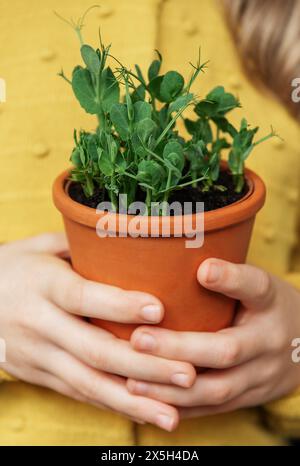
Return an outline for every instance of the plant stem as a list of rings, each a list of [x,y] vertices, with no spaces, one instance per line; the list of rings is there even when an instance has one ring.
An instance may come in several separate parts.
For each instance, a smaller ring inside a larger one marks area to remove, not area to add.
[[[181,188],[194,184],[192,183],[199,183],[197,182],[202,181],[208,178],[205,176],[203,176],[199,178],[179,185],[172,186],[169,188],[169,192],[170,191],[174,189]],[[165,192],[167,190],[165,189],[160,191],[159,190],[159,194],[161,194]]]
[[[203,176],[199,178],[188,182],[182,184],[177,186],[178,187],[180,188],[188,186],[193,184],[194,183],[199,183],[197,182],[202,181],[208,178],[205,176]]]
[[[117,211],[117,198],[116,194],[112,191],[110,193],[110,197],[113,208],[116,213]]]
[[[72,81],[67,78],[64,73],[62,69],[60,73],[58,73],[58,76],[62,77],[68,84],[72,85]]]
[[[152,197],[151,193],[152,194],[150,189],[147,189],[146,194],[146,210],[145,215],[150,215]]]
[[[235,192],[240,193],[242,191],[244,184],[244,176],[241,174],[237,174],[239,175],[234,175],[235,188]]]
[[[192,171],[194,172],[191,172],[192,180],[193,180],[192,187],[195,188],[197,187],[197,182],[195,181],[196,179],[196,171]]]
[[[76,33],[79,39],[81,47],[84,43],[83,38],[81,32],[81,30],[80,29],[76,27],[75,30]]]
[[[105,129],[106,125],[105,124],[105,116],[101,106],[100,92],[100,88],[101,76],[102,72],[100,70],[100,72],[96,77],[96,81],[95,90],[97,102],[99,106],[101,109],[100,113],[97,114],[97,118],[99,123],[99,126],[103,129]]]
[[[253,146],[255,146],[273,137],[277,137],[282,140],[283,140],[282,138],[275,133],[273,129],[272,130],[269,134],[264,137],[263,137],[257,141],[253,143]]]
[[[155,158],[161,162],[165,165],[166,165],[165,162],[165,160],[149,149],[150,148],[145,147],[146,151]],[[149,160],[151,160],[151,157],[148,157],[150,158],[146,158]]]
[[[171,182],[172,170],[169,170],[168,172],[168,176],[167,181],[166,188],[163,199],[164,205],[163,203],[162,215],[165,216],[166,214],[166,205],[169,195],[170,188]]]
[[[103,113],[99,113],[101,114],[97,114],[97,117],[100,128],[105,129],[105,117]]]
[[[137,180],[137,177],[126,171],[122,172],[125,173],[123,174],[135,180]]]
[[[191,103],[188,103],[179,110],[172,119],[166,127],[162,132],[156,141],[154,148],[156,148],[161,141],[172,126],[179,117],[183,112],[190,104]]]

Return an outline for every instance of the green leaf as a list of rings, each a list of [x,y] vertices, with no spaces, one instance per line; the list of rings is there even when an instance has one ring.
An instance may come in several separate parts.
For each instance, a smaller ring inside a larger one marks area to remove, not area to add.
[[[100,97],[102,105],[104,112],[110,112],[112,105],[119,102],[120,93],[119,84],[112,70],[108,66],[102,73],[101,81],[100,86]]]
[[[151,119],[152,110],[152,106],[148,103],[143,101],[139,101],[134,104],[134,123],[136,124],[140,121],[146,118]]]
[[[172,176],[172,184],[176,184],[179,180],[181,178],[185,160],[184,159],[183,150],[181,145],[176,141],[169,141],[166,145],[163,151],[163,157],[169,170],[173,171]]]
[[[88,135],[90,136],[88,139],[87,146],[87,150],[90,157],[92,161],[97,162],[98,158],[97,145],[97,139],[96,135]]]
[[[230,134],[230,135],[233,139],[234,137],[237,133],[237,131],[233,125],[224,117],[214,117],[216,118],[212,118],[212,119],[217,126],[222,132]]]
[[[144,143],[139,136],[136,131],[135,131],[132,136],[131,141],[133,150],[139,160],[148,158],[147,157],[148,153],[145,147]]]
[[[71,160],[72,164],[76,167],[82,167],[82,164],[80,156],[80,152],[79,148],[74,148],[72,152],[70,160]]]
[[[170,104],[169,109],[169,113],[176,112],[177,112],[188,104],[193,100],[194,96],[192,93],[188,93],[188,94],[180,96],[173,102]]]
[[[71,175],[71,180],[78,182],[82,184],[86,183],[85,182],[85,177],[82,171],[78,170],[72,170]]]
[[[84,151],[82,147],[79,147],[79,154],[82,166],[85,166],[86,162],[86,159]]]
[[[132,92],[131,97],[133,103],[137,102],[138,101],[144,101],[146,96],[145,87],[141,84]]]
[[[198,171],[202,172],[207,166],[205,159],[205,158],[208,154],[208,153],[205,142],[202,140],[200,140],[195,143],[190,145],[187,150],[186,153],[187,157],[190,162],[190,166],[192,171],[195,172],[199,172]]]
[[[183,153],[183,149],[180,143],[175,140],[170,140],[165,146],[163,152],[163,156],[164,158],[168,156],[171,153],[176,153],[180,156],[184,158]]]
[[[212,152],[215,153],[221,153],[219,152],[223,149],[229,148],[231,147],[231,143],[230,145],[225,138],[221,138],[216,140],[215,140],[212,145]]]
[[[161,61],[157,60],[154,60],[151,64],[148,70],[148,76],[149,82],[151,81],[158,76],[161,66]]]
[[[110,117],[113,124],[116,130],[119,134],[122,140],[127,141],[130,135],[130,126],[128,118],[127,109],[125,104],[116,103],[118,104],[113,104],[110,111]]]
[[[81,48],[81,54],[82,58],[88,69],[91,73],[98,74],[100,69],[100,62],[98,54],[96,52],[91,46],[84,44]]]
[[[155,161],[151,160],[143,160],[138,164],[138,169],[137,178],[139,182],[146,184],[153,188],[154,190],[158,190],[161,186],[164,179],[165,179],[166,175],[165,171],[161,165]]]
[[[168,105],[164,105],[159,112],[158,115],[159,123],[162,131],[165,127],[166,127],[170,120]]]
[[[184,80],[183,78],[178,72],[174,71],[170,71],[165,74],[161,83],[160,89],[160,93],[161,99],[165,102],[171,102],[179,95],[182,90],[184,86]]]
[[[172,185],[176,184],[178,182],[182,175],[182,169],[181,171],[179,167],[181,164],[181,158],[175,153],[171,153],[166,157],[165,158],[165,163],[168,170],[172,172],[172,178],[171,176],[172,184]]]
[[[194,121],[190,119],[186,118],[185,117],[184,122],[185,127],[189,134],[193,135],[193,136],[197,134],[197,127],[198,129],[197,121]]]
[[[125,171],[127,167],[126,159],[125,159],[123,154],[120,152],[118,152],[115,161],[115,171],[118,173],[123,174]]]
[[[136,127],[137,133],[141,141],[146,142],[150,136],[152,134],[153,134],[157,127],[154,121],[149,118],[145,118],[137,123]]]
[[[195,121],[189,119],[185,119],[184,121],[187,131],[192,135],[194,140],[202,140],[206,143],[212,142],[213,136],[209,121],[210,120],[204,119],[199,119]]]
[[[114,138],[110,136],[108,144],[109,150],[110,159],[114,165],[119,148]]]
[[[82,66],[78,65],[76,66],[75,66],[72,72],[72,78],[78,69],[83,69]]]
[[[164,76],[158,76],[155,78],[149,83],[148,88],[149,92],[156,98],[161,101],[163,101],[162,98],[160,94],[160,90],[161,84],[163,80]]]
[[[196,105],[195,110],[196,114],[201,117],[221,117],[233,109],[240,106],[240,104],[233,94],[225,92],[224,86],[217,86],[211,91],[207,95],[205,99],[200,102]]]
[[[109,155],[107,152],[103,151],[103,149],[99,148],[98,149],[98,157],[99,155],[98,164],[100,172],[104,174],[106,176],[112,176],[114,169],[114,168]]]
[[[90,73],[87,69],[85,69],[78,67],[75,71],[72,78],[72,86],[74,93],[80,104],[84,108],[86,112],[92,114],[96,114],[101,111],[101,107],[97,101]]]
[[[194,110],[197,115],[201,117],[211,117],[215,115],[217,115],[218,107],[218,103],[213,101],[203,100],[199,102],[198,102]]]
[[[159,51],[157,49],[156,51],[158,58],[152,62],[148,70],[148,76],[149,82],[151,81],[158,76],[161,66],[162,61],[162,57]]]
[[[213,137],[212,131],[209,120],[200,120],[199,125],[199,132],[201,136],[201,139],[207,144],[213,141]]]
[[[136,64],[135,67],[137,74],[138,77],[141,83],[145,85],[143,86],[146,87],[146,83],[144,78],[143,75],[143,74],[139,66],[139,65]]]
[[[207,94],[206,99],[217,103],[218,105],[218,113],[219,115],[223,115],[233,109],[240,106],[240,104],[238,100],[233,94],[225,92],[225,90],[223,86],[216,86],[211,92]]]

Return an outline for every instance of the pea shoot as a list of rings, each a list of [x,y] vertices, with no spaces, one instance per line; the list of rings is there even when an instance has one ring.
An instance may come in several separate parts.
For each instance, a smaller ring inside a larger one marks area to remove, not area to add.
[[[138,192],[144,192],[146,204],[149,210],[151,203],[167,201],[174,190],[190,187],[204,192],[213,190],[224,191],[228,188],[218,183],[223,153],[228,153],[228,168],[233,178],[236,193],[240,193],[244,185],[244,163],[255,146],[276,135],[273,130],[258,141],[253,141],[259,127],[251,128],[244,118],[238,129],[227,119],[230,112],[240,107],[240,101],[221,86],[216,87],[201,99],[192,92],[193,85],[208,65],[200,61],[200,50],[196,65],[191,63],[192,69],[191,75],[187,82],[179,72],[174,70],[162,72],[163,59],[158,50],[145,76],[138,64],[132,72],[111,54],[111,46],[105,46],[99,33],[99,47],[95,49],[84,42],[81,29],[87,12],[77,22],[65,20],[75,31],[79,38],[82,64],[75,67],[70,79],[66,77],[63,71],[59,73],[71,86],[76,98],[83,109],[96,117],[98,126],[94,132],[74,131],[74,146],[71,156],[73,167],[71,179],[81,184],[86,197],[92,197],[96,187],[104,190],[117,211],[119,194],[127,194],[128,204],[136,200]],[[183,121],[190,138],[185,139],[178,133],[178,119]],[[185,112],[188,108],[193,110],[194,119],[185,117]]]

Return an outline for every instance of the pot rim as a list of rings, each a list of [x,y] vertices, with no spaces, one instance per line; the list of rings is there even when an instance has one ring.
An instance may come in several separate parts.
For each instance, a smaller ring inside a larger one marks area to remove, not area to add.
[[[245,168],[245,177],[249,187],[247,194],[239,200],[229,205],[213,210],[204,213],[204,230],[209,231],[221,229],[236,224],[240,223],[254,216],[261,208],[265,202],[266,192],[265,184],[259,176],[252,170]],[[109,213],[104,211],[100,212],[93,208],[81,204],[71,199],[67,192],[68,177],[72,168],[69,168],[61,173],[55,180],[53,186],[53,201],[58,210],[68,219],[81,224],[95,229],[100,218],[104,215],[114,219],[116,227],[114,232],[121,233],[126,229],[129,222],[133,217],[132,215],[113,213]],[[195,233],[196,217],[198,214],[187,214],[189,215],[159,217],[143,216],[139,216],[139,231],[142,233],[149,233],[151,228],[151,223],[150,219],[156,219],[160,236],[164,218],[169,223],[171,232],[174,231],[174,220],[179,221],[190,220],[191,229]]]

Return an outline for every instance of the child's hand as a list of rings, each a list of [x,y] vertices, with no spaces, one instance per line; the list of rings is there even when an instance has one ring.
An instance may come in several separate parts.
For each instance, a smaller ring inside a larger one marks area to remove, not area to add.
[[[215,259],[207,259],[198,270],[198,281],[208,289],[239,299],[242,303],[236,317],[234,327],[214,333],[175,332],[158,328],[139,327],[132,336],[132,346],[137,350],[162,357],[190,362],[196,366],[210,369],[198,375],[194,385],[190,388],[179,388],[169,385],[152,384],[130,379],[127,384],[130,392],[175,405],[181,407],[181,415],[187,417],[214,414],[262,404],[285,395],[300,386],[300,364],[292,363],[292,340],[300,336],[300,293],[283,281],[269,275],[260,269],[246,265],[237,265]],[[188,310],[183,310],[188,319]]]
[[[163,318],[163,308],[158,299],[148,294],[134,291],[127,291],[85,280],[75,273],[67,262],[60,258],[68,248],[65,237],[60,235],[49,234],[0,246],[0,337],[5,340],[7,348],[7,362],[0,365],[2,369],[21,380],[47,387],[72,398],[90,403],[100,407],[104,406],[132,417],[158,425],[167,430],[173,430],[178,420],[178,414],[176,409],[163,403],[130,394],[127,389],[125,380],[121,376],[149,380],[153,382],[191,386],[195,378],[195,370],[190,363],[169,360],[136,352],[128,342],[119,339],[107,332],[90,324],[76,314],[121,322],[147,323],[157,323]]]

